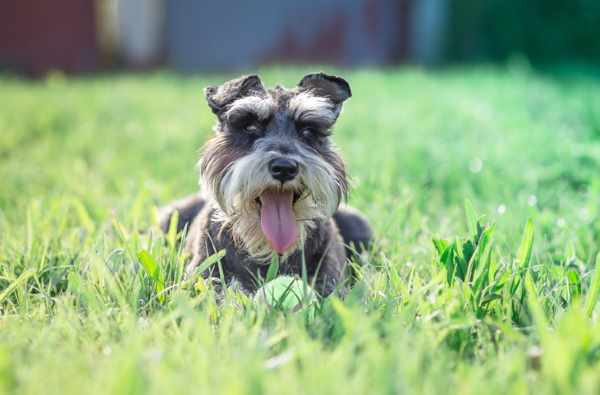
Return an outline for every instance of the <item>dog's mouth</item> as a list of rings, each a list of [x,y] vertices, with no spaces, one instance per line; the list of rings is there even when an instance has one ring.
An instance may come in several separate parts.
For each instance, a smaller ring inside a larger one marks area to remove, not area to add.
[[[260,210],[261,228],[266,238],[273,249],[276,253],[282,254],[295,244],[298,238],[298,228],[294,211],[294,204],[300,199],[301,194],[292,190],[268,189],[262,192],[260,196],[256,198]]]
[[[292,191],[293,193],[293,197],[292,206],[296,204],[297,201],[306,196],[304,195],[306,194],[296,191]],[[259,208],[259,209],[262,208],[262,204],[261,197],[259,196],[255,198],[255,202]]]

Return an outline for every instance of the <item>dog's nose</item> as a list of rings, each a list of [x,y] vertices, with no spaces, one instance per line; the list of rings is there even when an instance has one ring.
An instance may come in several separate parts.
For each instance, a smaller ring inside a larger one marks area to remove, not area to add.
[[[297,176],[299,171],[299,167],[297,162],[293,160],[284,158],[276,158],[269,162],[269,170],[273,178],[283,183],[284,182],[292,180]]]

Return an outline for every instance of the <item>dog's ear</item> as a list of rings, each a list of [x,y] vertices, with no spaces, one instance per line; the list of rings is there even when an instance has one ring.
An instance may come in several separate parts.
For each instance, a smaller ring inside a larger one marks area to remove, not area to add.
[[[316,95],[326,97],[336,104],[340,104],[352,96],[350,87],[347,81],[340,77],[328,75],[323,73],[317,73],[315,74],[308,74],[302,79],[298,85],[301,90],[308,90],[312,92]]]
[[[222,113],[229,104],[240,98],[248,96],[266,96],[266,91],[260,79],[257,75],[249,75],[247,76],[243,76],[233,80],[228,81],[219,86],[209,86],[205,88],[204,93],[209,106],[213,112],[218,115]]]

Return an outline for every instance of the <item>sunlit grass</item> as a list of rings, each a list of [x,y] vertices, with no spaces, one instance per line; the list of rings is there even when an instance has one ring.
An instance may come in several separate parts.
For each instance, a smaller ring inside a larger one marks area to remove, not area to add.
[[[349,202],[366,213],[375,227],[377,244],[351,293],[343,300],[329,297],[314,308],[291,312],[265,306],[253,298],[229,289],[221,302],[210,285],[198,279],[182,281],[185,258],[175,236],[156,233],[155,207],[198,189],[195,167],[199,145],[210,135],[213,118],[202,97],[202,88],[227,77],[183,77],[165,73],[72,79],[57,75],[39,83],[0,76],[0,393],[314,393],[596,393],[600,387],[600,330],[598,300],[600,285],[600,139],[598,133],[600,82],[592,75],[557,76],[521,69],[478,68],[428,72],[412,69],[393,71],[342,71],[354,90],[334,133],[354,180]],[[273,67],[261,73],[266,84],[294,85],[307,70]]]

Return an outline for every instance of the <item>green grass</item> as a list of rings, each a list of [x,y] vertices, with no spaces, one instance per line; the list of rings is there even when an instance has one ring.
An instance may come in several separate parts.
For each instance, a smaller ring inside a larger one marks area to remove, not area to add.
[[[182,77],[166,73],[69,79],[56,75],[38,83],[0,76],[0,393],[63,394],[96,393],[352,394],[399,393],[597,393],[600,388],[600,307],[596,306],[600,284],[600,129],[600,80],[589,73],[544,74],[521,67],[480,68],[425,72],[416,69],[344,71],[354,90],[334,133],[354,180],[349,200],[372,220],[378,244],[352,293],[345,299],[328,298],[313,311],[286,312],[268,308],[230,289],[221,305],[203,282],[180,282],[184,258],[172,234],[165,239],[155,232],[141,232],[155,226],[155,207],[197,189],[195,166],[199,148],[214,122],[202,96],[202,87],[226,77]],[[307,70],[270,68],[262,72],[265,83],[293,85]]]

